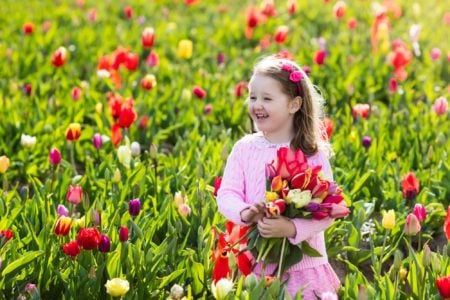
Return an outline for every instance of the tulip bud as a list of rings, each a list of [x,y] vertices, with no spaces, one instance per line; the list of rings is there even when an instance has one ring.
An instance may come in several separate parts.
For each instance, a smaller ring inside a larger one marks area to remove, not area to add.
[[[227,299],[227,295],[231,292],[233,287],[233,283],[230,279],[224,278],[222,278],[216,283],[213,282],[212,287],[212,292],[215,299],[219,300],[223,300]]]
[[[82,190],[81,186],[78,185],[74,186],[70,185],[69,188],[68,192],[66,196],[66,200],[71,203],[74,204],[78,204],[81,202],[82,198]]]
[[[67,57],[67,49],[64,47],[59,47],[54,53],[51,60],[52,64],[56,67],[61,67],[66,63]]]
[[[159,58],[158,54],[154,51],[151,51],[146,61],[148,66],[151,67],[158,66],[159,64]]]
[[[99,211],[95,209],[92,210],[91,218],[92,222],[93,222],[94,226],[101,226],[101,211]]]
[[[191,213],[191,208],[186,204],[184,203],[178,207],[178,210],[181,216],[186,217]]]
[[[153,46],[155,37],[155,32],[153,28],[151,27],[146,27],[142,33],[141,41],[144,48],[150,48]]]
[[[78,87],[74,87],[71,92],[72,100],[75,101],[79,100],[81,96],[81,89]]]
[[[113,279],[107,281],[105,285],[106,289],[106,292],[113,297],[120,297],[125,295],[128,291],[130,287],[128,281],[124,279],[117,278],[113,278]]]
[[[448,103],[446,98],[442,96],[442,97],[437,98],[433,106],[433,108],[436,114],[440,116],[444,115],[447,113],[448,107]]]
[[[110,251],[110,240],[108,236],[104,234],[102,234],[100,238],[100,242],[98,246],[98,250],[103,253],[106,253]]]
[[[7,171],[10,165],[10,161],[8,157],[3,155],[4,156],[0,156],[0,173],[3,174]]]
[[[119,239],[121,242],[125,242],[128,241],[129,236],[129,232],[127,227],[125,226],[121,226],[119,232]]]
[[[392,209],[385,213],[382,220],[382,227],[388,230],[392,230],[395,226],[395,213]]]
[[[224,53],[220,52],[219,54],[218,52],[217,58],[216,60],[218,65],[221,65],[225,63],[226,58]]]
[[[150,90],[157,86],[157,82],[155,76],[152,74],[148,74],[142,79],[140,83],[141,87],[145,90]]]
[[[131,155],[134,157],[135,157],[139,156],[141,151],[140,146],[140,144],[139,143],[135,141],[136,142],[132,142],[130,147],[131,151]]]
[[[181,40],[178,45],[178,57],[185,59],[188,59],[192,57],[192,51],[193,45],[192,41],[188,40]]]
[[[399,276],[400,280],[405,281],[407,277],[408,273],[408,270],[402,267],[401,267],[399,271]]]
[[[413,212],[414,214],[420,222],[423,222],[426,218],[427,214],[426,213],[425,207],[421,204],[415,204]]]
[[[95,107],[95,111],[97,114],[101,114],[102,113],[103,105],[103,104],[99,102],[97,103],[96,103]]]
[[[151,159],[155,159],[157,158],[158,150],[156,145],[155,144],[151,144],[150,147],[149,155]]]
[[[206,91],[200,87],[198,86],[194,86],[193,91],[193,93],[196,97],[200,99],[204,99],[207,95]]]
[[[120,145],[117,151],[117,154],[119,162],[127,168],[130,168],[131,158],[131,151],[130,147],[126,145],[122,145],[121,147]]]
[[[372,140],[369,136],[364,136],[362,139],[362,145],[367,149],[371,146]]]
[[[253,290],[253,288],[257,285],[258,281],[257,276],[256,277],[255,273],[251,273],[245,277],[244,286],[247,290]]]
[[[431,250],[427,243],[425,244],[423,248],[423,266],[426,267],[431,263]]]
[[[213,108],[212,104],[206,104],[204,108],[204,114],[207,115],[208,115],[212,112]]]
[[[115,183],[119,183],[121,180],[121,174],[119,169],[117,167],[116,169],[113,176],[113,182]]]
[[[431,51],[430,56],[433,61],[435,61],[439,59],[441,55],[441,50],[438,48],[433,48]]]
[[[405,225],[405,234],[411,236],[413,236],[420,232],[421,228],[420,222],[418,218],[417,218],[415,214],[409,213],[411,214],[408,214]]]
[[[60,204],[59,204],[57,208],[57,212],[58,216],[67,216],[65,217],[69,216],[69,211],[64,205]]]
[[[394,255],[394,260],[393,265],[396,270],[399,270],[401,266],[403,258],[403,255],[401,251],[397,249],[396,248]]]
[[[177,284],[175,284],[171,287],[170,294],[170,299],[173,300],[177,300],[182,299],[182,298],[184,294],[184,288]]]
[[[25,35],[32,35],[34,31],[35,25],[32,23],[28,22],[23,24],[22,30]]]
[[[129,201],[129,211],[130,215],[135,217],[135,216],[139,215],[139,213],[141,208],[141,204],[140,199],[134,199]]]
[[[97,150],[101,148],[103,144],[102,138],[100,134],[99,133],[95,133],[93,137],[92,141],[93,139],[93,144],[94,146]]]
[[[78,123],[71,123],[67,129],[65,134],[68,141],[74,141],[78,140],[81,134],[81,125]]]

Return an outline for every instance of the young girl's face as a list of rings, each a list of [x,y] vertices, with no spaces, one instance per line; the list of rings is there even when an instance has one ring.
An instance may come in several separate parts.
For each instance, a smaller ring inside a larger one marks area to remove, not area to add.
[[[268,76],[260,74],[254,74],[251,79],[249,85],[249,94],[248,111],[258,130],[262,131],[266,137],[273,142],[288,141],[292,138],[293,130],[293,117],[298,108],[295,102],[286,94],[282,90],[281,83],[274,79]]]

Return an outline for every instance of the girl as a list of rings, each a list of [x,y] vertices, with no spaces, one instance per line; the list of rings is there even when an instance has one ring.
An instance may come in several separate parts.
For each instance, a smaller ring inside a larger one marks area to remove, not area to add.
[[[301,290],[304,300],[316,299],[326,292],[334,292],[339,288],[340,282],[328,261],[325,247],[324,230],[331,225],[333,219],[327,218],[320,221],[309,219],[268,218],[264,217],[265,187],[265,165],[273,160],[279,147],[289,147],[293,150],[301,149],[306,156],[310,166],[321,165],[327,179],[332,180],[331,168],[326,154],[330,147],[322,138],[323,134],[320,124],[323,113],[323,99],[315,90],[312,84],[302,69],[296,64],[288,60],[270,56],[256,64],[249,85],[248,111],[259,132],[244,137],[235,144],[228,159],[217,198],[218,208],[221,214],[236,224],[245,225],[256,223],[260,233],[264,238],[287,237],[290,243],[298,244],[304,241],[321,253],[322,257],[311,257],[304,255],[303,259],[287,271],[284,278],[288,279],[287,290],[292,297]],[[269,264],[265,269],[265,274],[272,274],[277,266]],[[261,274],[261,265],[256,265],[255,270],[256,274]]]

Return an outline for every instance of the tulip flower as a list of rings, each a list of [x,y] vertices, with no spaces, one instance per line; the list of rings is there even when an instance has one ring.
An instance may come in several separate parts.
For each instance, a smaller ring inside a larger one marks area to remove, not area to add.
[[[347,23],[347,27],[351,30],[355,29],[358,25],[358,23],[356,19],[354,18],[350,18]]]
[[[284,212],[286,208],[286,203],[284,200],[280,199],[279,199],[272,202],[266,203],[266,211],[267,215],[271,217],[278,216],[282,215]]]
[[[146,61],[148,66],[152,67],[160,65],[159,64],[159,58],[158,54],[154,51],[151,51]]]
[[[10,165],[10,161],[8,157],[4,155],[2,156],[0,156],[0,173],[3,174],[7,171]]]
[[[443,299],[450,299],[450,276],[445,276],[447,277],[441,276],[435,280],[435,283],[438,289],[439,293]]]
[[[64,216],[60,216],[57,221],[55,226],[54,233],[57,235],[62,236],[66,236],[70,231],[70,230],[72,223],[72,219],[68,217]]]
[[[148,126],[149,117],[145,115],[141,117],[138,124],[138,128],[142,130],[145,130]]]
[[[212,104],[208,103],[210,104],[206,104],[203,111],[204,111],[204,115],[208,115],[212,112],[213,108]]]
[[[401,184],[402,184],[402,189],[403,197],[408,200],[411,200],[415,198],[419,192],[419,186],[420,184],[414,173],[410,172],[403,177]]]
[[[395,78],[391,78],[389,81],[389,92],[393,93],[397,92],[398,87],[398,83],[396,79]]]
[[[444,229],[443,227],[446,236],[448,241],[450,241],[450,205],[448,208],[446,217],[444,223]]]
[[[121,180],[121,174],[119,169],[117,167],[115,171],[112,179],[114,183],[119,183]]]
[[[49,153],[49,160],[52,165],[58,165],[60,163],[61,159],[61,155],[58,149],[56,148],[52,148]]]
[[[218,192],[220,188],[222,180],[222,177],[216,177],[214,180],[214,196],[217,197]]]
[[[291,16],[295,14],[297,10],[297,5],[296,0],[288,0],[286,5],[287,9],[288,12]]]
[[[433,106],[433,108],[436,114],[441,116],[446,114],[448,109],[448,103],[446,98],[444,97],[439,97],[435,102]]]
[[[127,19],[131,19],[133,15],[133,10],[131,6],[126,6],[123,11],[124,13],[125,18]]]
[[[154,28],[150,27],[146,27],[142,33],[141,41],[144,48],[149,48],[153,47],[155,36],[155,32]]]
[[[325,50],[319,50],[315,52],[313,60],[318,65],[323,65],[325,63],[325,59],[327,55]]]
[[[360,117],[366,119],[368,118],[370,110],[370,105],[368,104],[363,104],[359,103],[352,107],[352,114],[355,119],[359,116]]]
[[[82,198],[82,190],[81,186],[77,185],[74,186],[70,185],[66,196],[66,200],[71,203],[74,204],[78,204],[81,202]]]
[[[150,90],[154,88],[157,84],[155,76],[151,74],[148,74],[142,79],[140,83],[141,87],[145,90]]]
[[[325,129],[326,137],[327,140],[330,140],[332,136],[334,129],[334,123],[332,119],[328,118],[324,118],[322,124],[323,128]]]
[[[395,221],[395,213],[392,209],[383,215],[382,224],[383,228],[387,229],[388,230],[392,230],[395,226],[396,222]]]
[[[233,281],[227,278],[223,278],[218,281],[212,283],[212,287],[211,290],[213,295],[215,299],[219,300],[223,300],[227,299],[228,294],[232,291],[233,287]]]
[[[416,215],[412,213],[409,213],[407,217],[404,230],[406,235],[411,236],[413,236],[420,232],[421,228],[420,222]]]
[[[221,65],[225,63],[226,59],[226,57],[224,53],[220,52],[221,53],[218,53],[216,60],[218,65]]]
[[[134,199],[129,201],[129,211],[130,215],[135,217],[135,216],[139,215],[139,213],[141,208],[141,204],[140,199]]]
[[[122,145],[121,147],[120,145],[117,151],[117,155],[119,162],[127,168],[130,168],[131,158],[131,151],[130,147],[126,145]]]
[[[23,24],[22,30],[25,35],[32,35],[34,31],[35,25],[32,23],[28,22]]]
[[[124,279],[117,278],[113,278],[113,279],[107,281],[105,285],[106,289],[106,292],[113,297],[120,297],[125,295],[128,291],[130,287],[128,281]]]
[[[0,240],[2,237],[7,241],[9,241],[13,236],[14,235],[12,230],[8,229],[6,230],[1,230],[0,233]]]
[[[188,59],[192,57],[192,51],[193,45],[192,41],[188,40],[184,39],[186,40],[181,40],[178,45],[178,53],[177,51],[178,57],[185,59]]]
[[[362,139],[362,145],[367,149],[371,146],[372,140],[369,136],[364,136]]]
[[[22,134],[21,137],[21,145],[27,148],[32,148],[36,143],[36,137],[27,135],[26,134]]]
[[[186,217],[191,214],[191,209],[188,204],[184,203],[182,204],[178,207],[178,212],[179,212],[181,216]]]
[[[60,204],[59,204],[57,208],[57,213],[59,217],[64,216],[68,217],[69,215],[69,211],[64,205]]]
[[[171,287],[170,292],[169,300],[170,299],[182,299],[183,295],[184,295],[184,291],[183,287],[177,284],[175,284]]]
[[[413,212],[421,223],[422,222],[426,219],[427,214],[425,208],[422,204],[415,204]]]
[[[51,60],[52,64],[56,67],[61,67],[66,63],[67,59],[67,51],[65,47],[59,47],[54,53]]]
[[[81,134],[81,125],[78,123],[71,123],[67,129],[65,134],[68,141],[77,141],[79,138]]]
[[[194,86],[193,91],[193,93],[196,97],[200,99],[204,99],[207,95],[206,91],[200,87],[198,86]]]
[[[345,16],[346,8],[346,3],[343,1],[337,1],[333,8],[333,12],[336,19],[340,20],[341,19]]]
[[[284,25],[277,27],[276,31],[274,35],[274,39],[275,43],[279,44],[283,44],[286,41],[289,29],[287,26]]]
[[[433,61],[439,60],[439,59],[441,56],[441,50],[438,48],[433,48],[430,53],[430,56]]]
[[[70,242],[62,245],[63,250],[67,256],[74,257],[75,257],[79,254],[81,250],[79,244],[78,245],[77,241],[72,241]]]
[[[80,99],[81,95],[81,89],[78,87],[73,87],[71,92],[71,96],[73,101],[78,101]]]
[[[25,84],[25,86],[23,88],[24,91],[27,96],[30,96],[32,91],[32,85],[28,83],[29,84]]]
[[[103,143],[101,135],[99,133],[95,133],[97,134],[94,134],[93,139],[92,139],[94,147],[98,150],[99,149],[102,147]]]
[[[129,128],[137,118],[137,114],[133,106],[131,105],[124,105],[121,110],[118,121],[118,125],[122,128]]]
[[[126,59],[124,63],[125,68],[129,71],[133,71],[137,70],[139,63],[139,58],[138,54],[130,53],[128,53],[126,57]]]
[[[127,227],[125,226],[121,226],[119,230],[119,240],[122,242],[124,242],[128,241],[129,235],[129,231]]]
[[[135,142],[132,142],[130,146],[131,154],[133,157],[137,157],[141,154],[141,150],[140,145],[138,142],[134,141]]]
[[[95,228],[82,228],[78,233],[77,238],[77,242],[80,246],[81,247],[86,250],[92,250],[97,248],[100,243],[101,238],[100,235],[99,231]]]
[[[98,246],[98,250],[103,253],[106,253],[110,251],[110,240],[108,236],[104,234],[102,234],[100,238],[100,242]]]

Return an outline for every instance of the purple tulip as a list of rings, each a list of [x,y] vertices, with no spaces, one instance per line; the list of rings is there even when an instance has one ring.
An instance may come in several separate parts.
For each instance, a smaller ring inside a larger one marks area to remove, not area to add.
[[[134,199],[129,201],[129,212],[131,216],[137,216],[139,214],[141,207],[141,203],[139,199]]]
[[[364,136],[362,139],[362,145],[367,149],[371,146],[372,140],[369,136]]]
[[[59,204],[57,208],[57,212],[58,216],[64,216],[68,217],[69,215],[69,211],[64,205],[60,204]]]
[[[101,226],[101,213],[95,209],[93,210],[92,211],[92,219],[95,226]]]
[[[103,253],[106,253],[110,251],[110,240],[108,236],[104,234],[102,234],[100,238],[100,242],[98,246],[98,250]]]
[[[221,52],[219,54],[218,52],[217,59],[217,64],[221,65],[221,64],[225,63],[225,54]]]
[[[321,205],[315,202],[309,202],[306,207],[306,210],[310,212],[315,212],[319,210],[320,210]]]
[[[95,133],[97,134],[94,134],[93,139],[93,144],[94,146],[97,150],[101,148],[103,143],[101,135],[99,133]]]
[[[59,150],[55,148],[52,148],[49,153],[49,159],[51,164],[54,165],[58,165],[60,163],[61,159],[61,155]]]

